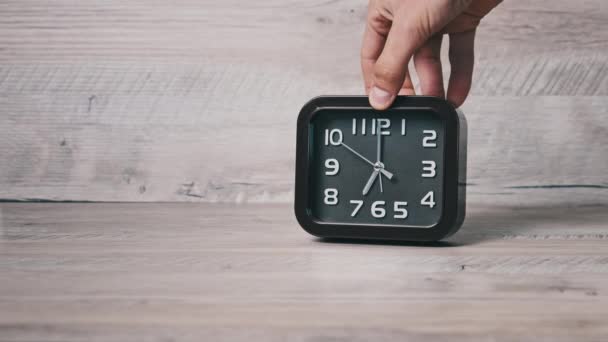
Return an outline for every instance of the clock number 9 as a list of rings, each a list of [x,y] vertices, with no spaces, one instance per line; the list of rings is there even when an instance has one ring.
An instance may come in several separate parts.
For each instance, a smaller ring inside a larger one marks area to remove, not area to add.
[[[335,159],[331,158],[333,159],[326,159],[325,163],[325,167],[329,170],[325,171],[325,175],[332,176],[338,174],[340,167],[339,162]]]

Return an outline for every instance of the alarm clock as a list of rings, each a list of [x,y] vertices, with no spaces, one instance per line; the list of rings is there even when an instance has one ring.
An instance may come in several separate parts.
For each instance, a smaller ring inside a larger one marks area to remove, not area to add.
[[[441,98],[422,96],[399,96],[389,109],[381,111],[372,109],[366,96],[323,96],[312,99],[301,110],[297,122],[295,197],[295,215],[302,228],[311,234],[323,238],[372,239],[432,242],[440,240],[456,232],[463,223],[465,215],[466,152],[467,126],[463,113]]]

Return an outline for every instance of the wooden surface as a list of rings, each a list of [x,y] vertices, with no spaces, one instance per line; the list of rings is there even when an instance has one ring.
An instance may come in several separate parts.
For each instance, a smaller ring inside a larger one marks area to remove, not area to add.
[[[289,205],[170,204],[110,204],[0,203],[0,340],[9,341],[325,341],[605,341],[608,331],[608,206],[602,205],[579,207],[536,207],[470,203],[464,228],[445,243],[435,246],[387,245],[320,241],[298,228]]]
[[[223,1],[65,0],[3,0],[0,7],[0,199],[139,201],[273,202],[289,202],[292,198],[296,114],[307,99],[320,94],[360,94],[362,90],[358,59],[366,0],[336,1],[304,0]],[[513,203],[527,201],[531,188],[560,186],[580,190],[576,196],[589,203],[605,202],[607,197],[597,190],[608,185],[608,122],[608,8],[603,0],[510,0],[503,3],[482,22],[477,39],[477,61],[471,99],[463,106],[470,123],[469,175],[477,193],[509,193]],[[560,193],[546,201],[576,203],[568,193]],[[535,196],[543,204],[545,195]]]

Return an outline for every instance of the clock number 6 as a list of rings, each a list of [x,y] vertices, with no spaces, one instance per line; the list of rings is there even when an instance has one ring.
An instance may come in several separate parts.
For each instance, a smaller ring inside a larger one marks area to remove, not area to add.
[[[387,203],[384,201],[376,201],[372,204],[371,209],[371,213],[374,218],[381,218],[385,217],[386,213],[386,211],[383,206]]]

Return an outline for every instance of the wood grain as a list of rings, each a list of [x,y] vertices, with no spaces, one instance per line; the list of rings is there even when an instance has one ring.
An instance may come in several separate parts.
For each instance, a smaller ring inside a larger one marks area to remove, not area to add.
[[[198,201],[219,202],[286,202],[292,199],[295,118],[302,104],[318,94],[360,94],[362,90],[357,57],[367,1],[296,1],[268,0],[251,2],[182,0],[175,2],[149,1],[74,1],[9,0],[0,2],[0,144],[0,200]],[[552,194],[549,201],[579,203],[569,198],[572,191],[586,203],[606,202],[607,137],[606,124],[608,85],[608,34],[601,27],[608,19],[608,12],[602,0],[507,1],[486,18],[478,32],[476,74],[471,97],[464,108],[471,126],[470,169],[472,193],[510,193],[513,203]],[[579,186],[547,192],[533,187]]]
[[[378,341],[405,340],[444,341],[602,341],[608,332],[608,257],[605,246],[608,236],[608,207],[520,206],[469,202],[469,214],[462,230],[443,244],[432,246],[367,244],[323,241],[312,238],[297,226],[289,205],[131,204],[0,204],[0,335],[4,341],[82,341],[201,340],[226,341],[254,340],[277,341],[333,341],[337,340]]]

